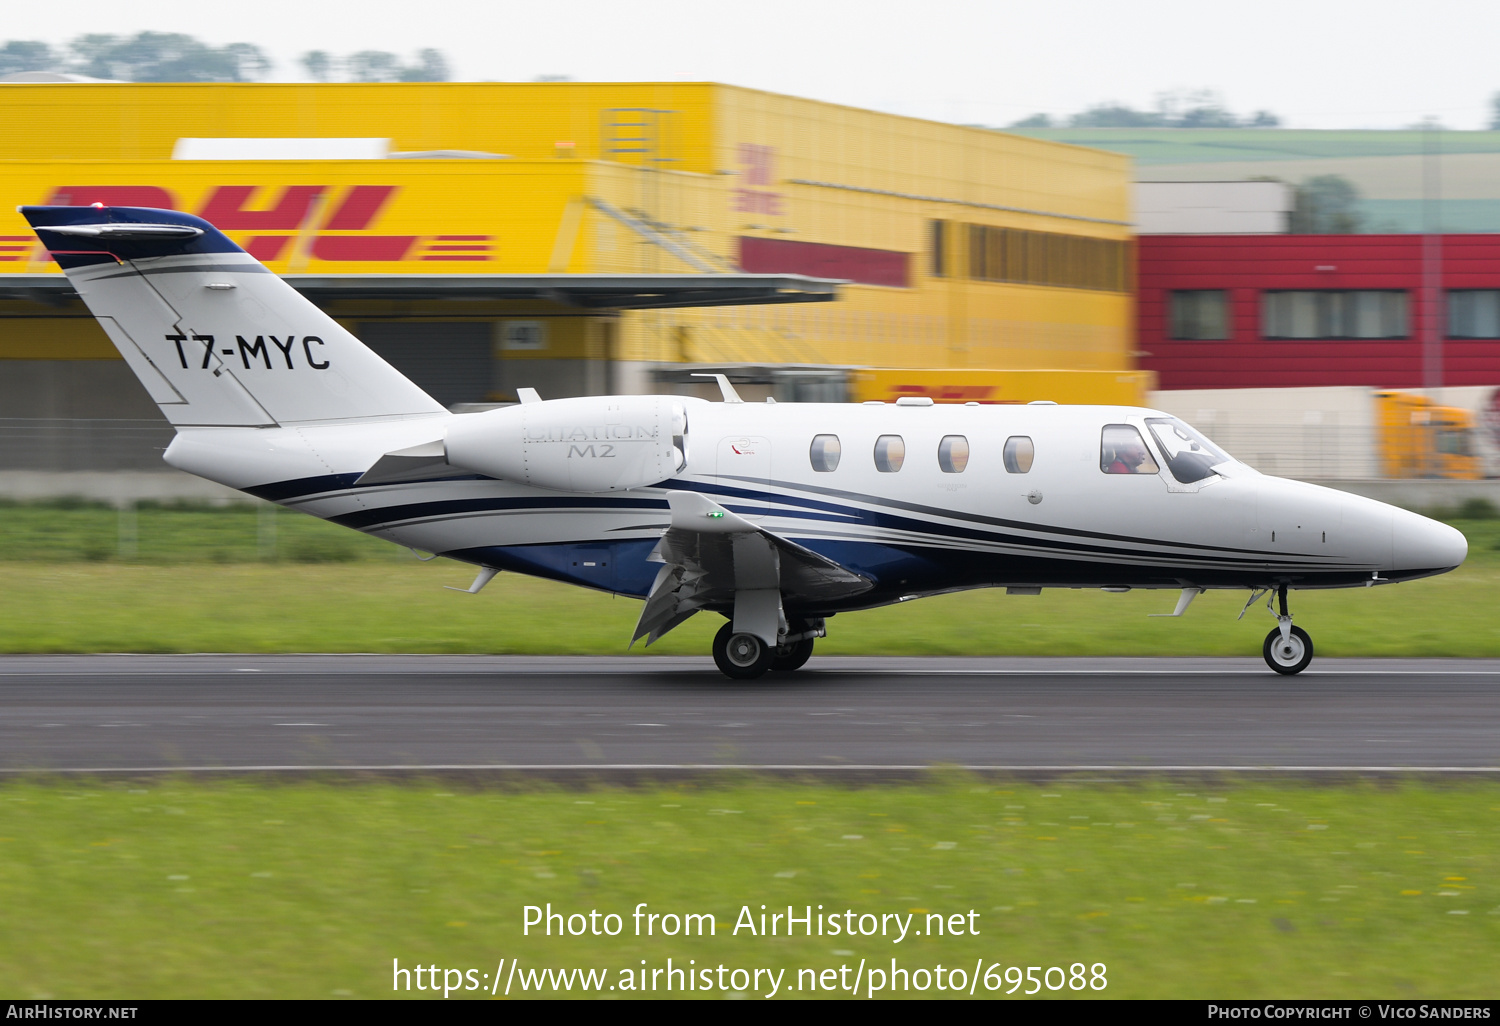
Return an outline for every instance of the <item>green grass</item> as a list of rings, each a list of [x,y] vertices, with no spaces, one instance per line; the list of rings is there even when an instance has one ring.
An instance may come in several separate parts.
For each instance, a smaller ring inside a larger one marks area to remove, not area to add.
[[[169,562],[188,553],[240,553],[255,559],[258,522],[253,512],[143,509],[138,520],[138,561],[74,559],[113,511],[0,508],[9,536],[40,535],[51,520],[52,559],[0,562],[0,652],[393,652],[622,654],[641,607],[637,601],[504,573],[477,597],[444,590],[469,585],[473,569],[443,559],[423,564],[397,547],[305,517],[278,516],[277,543],[305,545],[316,553],[325,543],[344,545],[351,561],[322,564],[287,562]],[[1149,618],[1147,613],[1171,611],[1175,592],[1102,593],[1051,588],[1038,597],[1008,596],[996,589],[952,595],[834,618],[819,653],[886,655],[1256,655],[1273,621],[1258,609],[1235,621],[1246,594],[1214,591],[1200,598],[1183,619]],[[1389,587],[1295,594],[1297,623],[1311,631],[1321,656],[1500,656],[1500,624],[1493,612],[1500,589],[1500,519],[1455,520],[1469,535],[1472,555],[1464,568],[1443,577]],[[648,652],[703,655],[722,619],[707,613],[693,618]],[[156,532],[186,539],[177,550],[157,549]],[[161,550],[162,562],[140,562]]]
[[[515,791],[366,783],[10,783],[0,788],[0,992],[13,998],[389,996],[393,961],[491,973],[502,956],[533,968],[636,969],[674,963],[789,970],[867,965],[928,967],[1107,965],[1105,997],[1491,998],[1500,937],[1500,786],[1484,785],[1309,788],[1283,784],[998,784],[953,776],[922,786],[845,789],[796,783]],[[760,905],[891,914],[977,913],[978,936],[838,938],[732,935],[743,905],[759,917]],[[618,938],[522,936],[523,906],[548,904],[563,912],[711,912],[719,926],[714,938],[635,938],[628,923]]]
[[[241,504],[223,506],[142,504],[132,512],[97,503],[63,501],[31,504],[0,504],[0,562],[113,561],[148,564],[274,562],[316,562],[392,561],[410,557],[406,549],[314,518],[268,506]]]

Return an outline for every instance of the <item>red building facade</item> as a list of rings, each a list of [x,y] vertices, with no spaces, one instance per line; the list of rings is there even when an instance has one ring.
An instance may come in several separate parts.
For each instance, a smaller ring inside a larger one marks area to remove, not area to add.
[[[1356,385],[1383,388],[1500,384],[1500,235],[1443,235],[1434,261],[1424,265],[1423,235],[1335,235],[1142,236],[1138,240],[1138,343],[1140,366],[1156,372],[1162,389]],[[1439,363],[1426,346],[1430,296],[1435,299],[1442,380],[1430,380]],[[1424,283],[1424,266],[1441,271]]]

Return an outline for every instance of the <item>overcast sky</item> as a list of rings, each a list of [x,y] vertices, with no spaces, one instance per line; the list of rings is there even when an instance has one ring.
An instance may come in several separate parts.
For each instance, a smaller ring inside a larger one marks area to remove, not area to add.
[[[6,0],[0,39],[41,39],[58,45],[84,32],[181,31],[215,44],[243,41],[259,44],[277,61],[274,80],[302,79],[296,56],[314,48],[343,53],[372,48],[408,54],[424,46],[444,51],[458,79],[524,81],[543,75],[567,75],[579,80],[711,80],[946,121],[1002,125],[1037,111],[1062,116],[1107,99],[1147,108],[1163,90],[1213,89],[1238,113],[1267,108],[1297,128],[1400,127],[1434,115],[1450,128],[1483,128],[1500,81],[1500,2],[1490,0],[1270,0],[1233,4],[1194,0],[1048,0],[965,2],[950,0],[524,0],[259,0],[241,5],[190,0],[71,0],[62,6]]]

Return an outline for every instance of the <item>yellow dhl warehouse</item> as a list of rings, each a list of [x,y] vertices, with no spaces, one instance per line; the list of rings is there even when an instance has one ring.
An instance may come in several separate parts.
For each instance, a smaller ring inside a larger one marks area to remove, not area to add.
[[[1127,159],[1119,155],[715,84],[0,84],[6,131],[0,135],[0,353],[0,417],[135,416],[145,403],[99,331],[13,209],[34,202],[166,206],[205,216],[447,404],[510,400],[526,384],[551,396],[688,387],[692,371],[721,370],[784,398],[881,398],[914,393],[993,402],[1036,398],[1028,379],[1059,401],[1140,401],[1146,376],[1133,370]]]

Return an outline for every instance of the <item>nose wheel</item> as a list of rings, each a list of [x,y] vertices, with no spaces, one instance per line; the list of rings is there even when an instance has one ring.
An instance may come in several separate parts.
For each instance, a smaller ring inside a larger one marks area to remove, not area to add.
[[[1267,635],[1263,644],[1263,656],[1268,666],[1279,674],[1292,675],[1299,673],[1309,665],[1313,658],[1314,650],[1310,636],[1300,627],[1290,626],[1284,638],[1282,629],[1279,625]]]
[[[1277,589],[1276,596],[1279,602],[1278,626],[1267,635],[1263,643],[1263,656],[1268,666],[1278,674],[1295,675],[1305,669],[1312,661],[1314,654],[1313,642],[1307,632],[1299,627],[1293,626],[1287,603],[1287,585],[1281,584]]]

